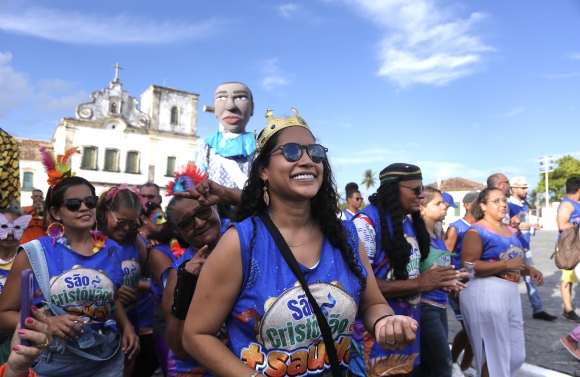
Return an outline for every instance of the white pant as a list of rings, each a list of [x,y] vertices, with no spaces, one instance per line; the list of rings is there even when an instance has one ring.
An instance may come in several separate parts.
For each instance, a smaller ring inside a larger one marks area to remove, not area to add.
[[[525,360],[525,344],[521,303],[517,284],[497,277],[484,277],[471,280],[466,289],[460,292],[461,311],[464,317],[464,322],[477,364],[480,376],[483,365],[486,361],[490,377],[515,377],[518,373]]]

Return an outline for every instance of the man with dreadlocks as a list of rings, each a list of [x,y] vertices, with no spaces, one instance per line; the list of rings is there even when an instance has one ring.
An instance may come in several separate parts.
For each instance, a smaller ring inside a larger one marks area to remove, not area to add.
[[[453,266],[433,267],[420,275],[419,263],[427,258],[430,248],[430,237],[420,213],[421,199],[425,197],[421,170],[417,166],[404,163],[396,163],[388,166],[380,172],[380,187],[369,199],[370,205],[358,213],[353,220],[370,260],[380,290],[396,314],[410,316],[420,322],[420,303],[421,293],[433,291],[437,289],[452,290],[456,286],[459,273],[453,270]],[[365,331],[358,317],[354,331],[350,368],[352,373],[358,376],[403,376],[412,371],[414,367],[419,364],[420,336],[418,329],[415,344],[400,351],[388,351],[381,348],[372,335]]]

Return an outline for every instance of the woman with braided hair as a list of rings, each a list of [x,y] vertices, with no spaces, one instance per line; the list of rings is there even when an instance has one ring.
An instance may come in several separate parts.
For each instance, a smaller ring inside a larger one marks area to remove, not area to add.
[[[420,214],[421,201],[425,196],[421,170],[417,166],[404,163],[396,163],[388,166],[380,172],[380,187],[369,199],[370,205],[358,213],[353,220],[368,256],[380,290],[396,314],[410,316],[419,322],[421,293],[433,291],[437,289],[453,289],[458,286],[459,272],[454,271],[452,266],[432,268],[420,275],[419,264],[428,257],[430,246],[430,235]],[[372,334],[367,333],[360,320],[356,321],[354,339],[356,346],[351,354],[351,369],[357,376],[400,376],[411,372],[419,363],[420,342],[416,341],[414,345],[403,350],[391,351],[382,349]]]
[[[407,317],[394,315],[379,291],[363,248],[352,224],[338,220],[337,196],[333,175],[326,156],[326,148],[317,144],[307,124],[299,114],[286,118],[273,118],[272,111],[267,111],[268,124],[258,137],[257,143],[259,154],[254,162],[238,208],[237,221],[231,225],[207,259],[198,279],[196,289],[184,326],[183,345],[186,351],[204,364],[213,375],[222,376],[306,375],[328,376],[342,374],[333,372],[348,367],[353,323],[357,312],[367,328],[378,337],[381,345],[392,350],[404,348],[414,342],[417,322]],[[287,244],[314,299],[326,314],[327,326],[319,326],[311,304],[305,296],[305,291],[282,255],[269,229],[276,229]],[[321,338],[321,327],[329,328],[337,354],[330,354]],[[225,321],[230,340],[225,345],[215,337]]]

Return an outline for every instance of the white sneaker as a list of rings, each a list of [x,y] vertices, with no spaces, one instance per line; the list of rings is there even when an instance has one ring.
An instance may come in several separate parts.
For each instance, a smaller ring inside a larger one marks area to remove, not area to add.
[[[460,367],[458,364],[459,363],[453,363],[452,366],[452,377],[463,377],[465,376]]]
[[[474,368],[470,367],[469,368],[463,371],[464,376],[467,377],[475,377],[477,371]]]

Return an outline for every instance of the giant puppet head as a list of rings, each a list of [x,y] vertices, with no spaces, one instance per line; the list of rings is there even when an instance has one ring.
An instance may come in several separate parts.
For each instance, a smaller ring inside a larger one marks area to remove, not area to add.
[[[245,132],[245,128],[250,118],[253,114],[254,106],[253,97],[249,88],[244,84],[237,82],[228,82],[220,85],[216,90],[214,97],[214,102],[215,114],[225,131],[239,134]]]

